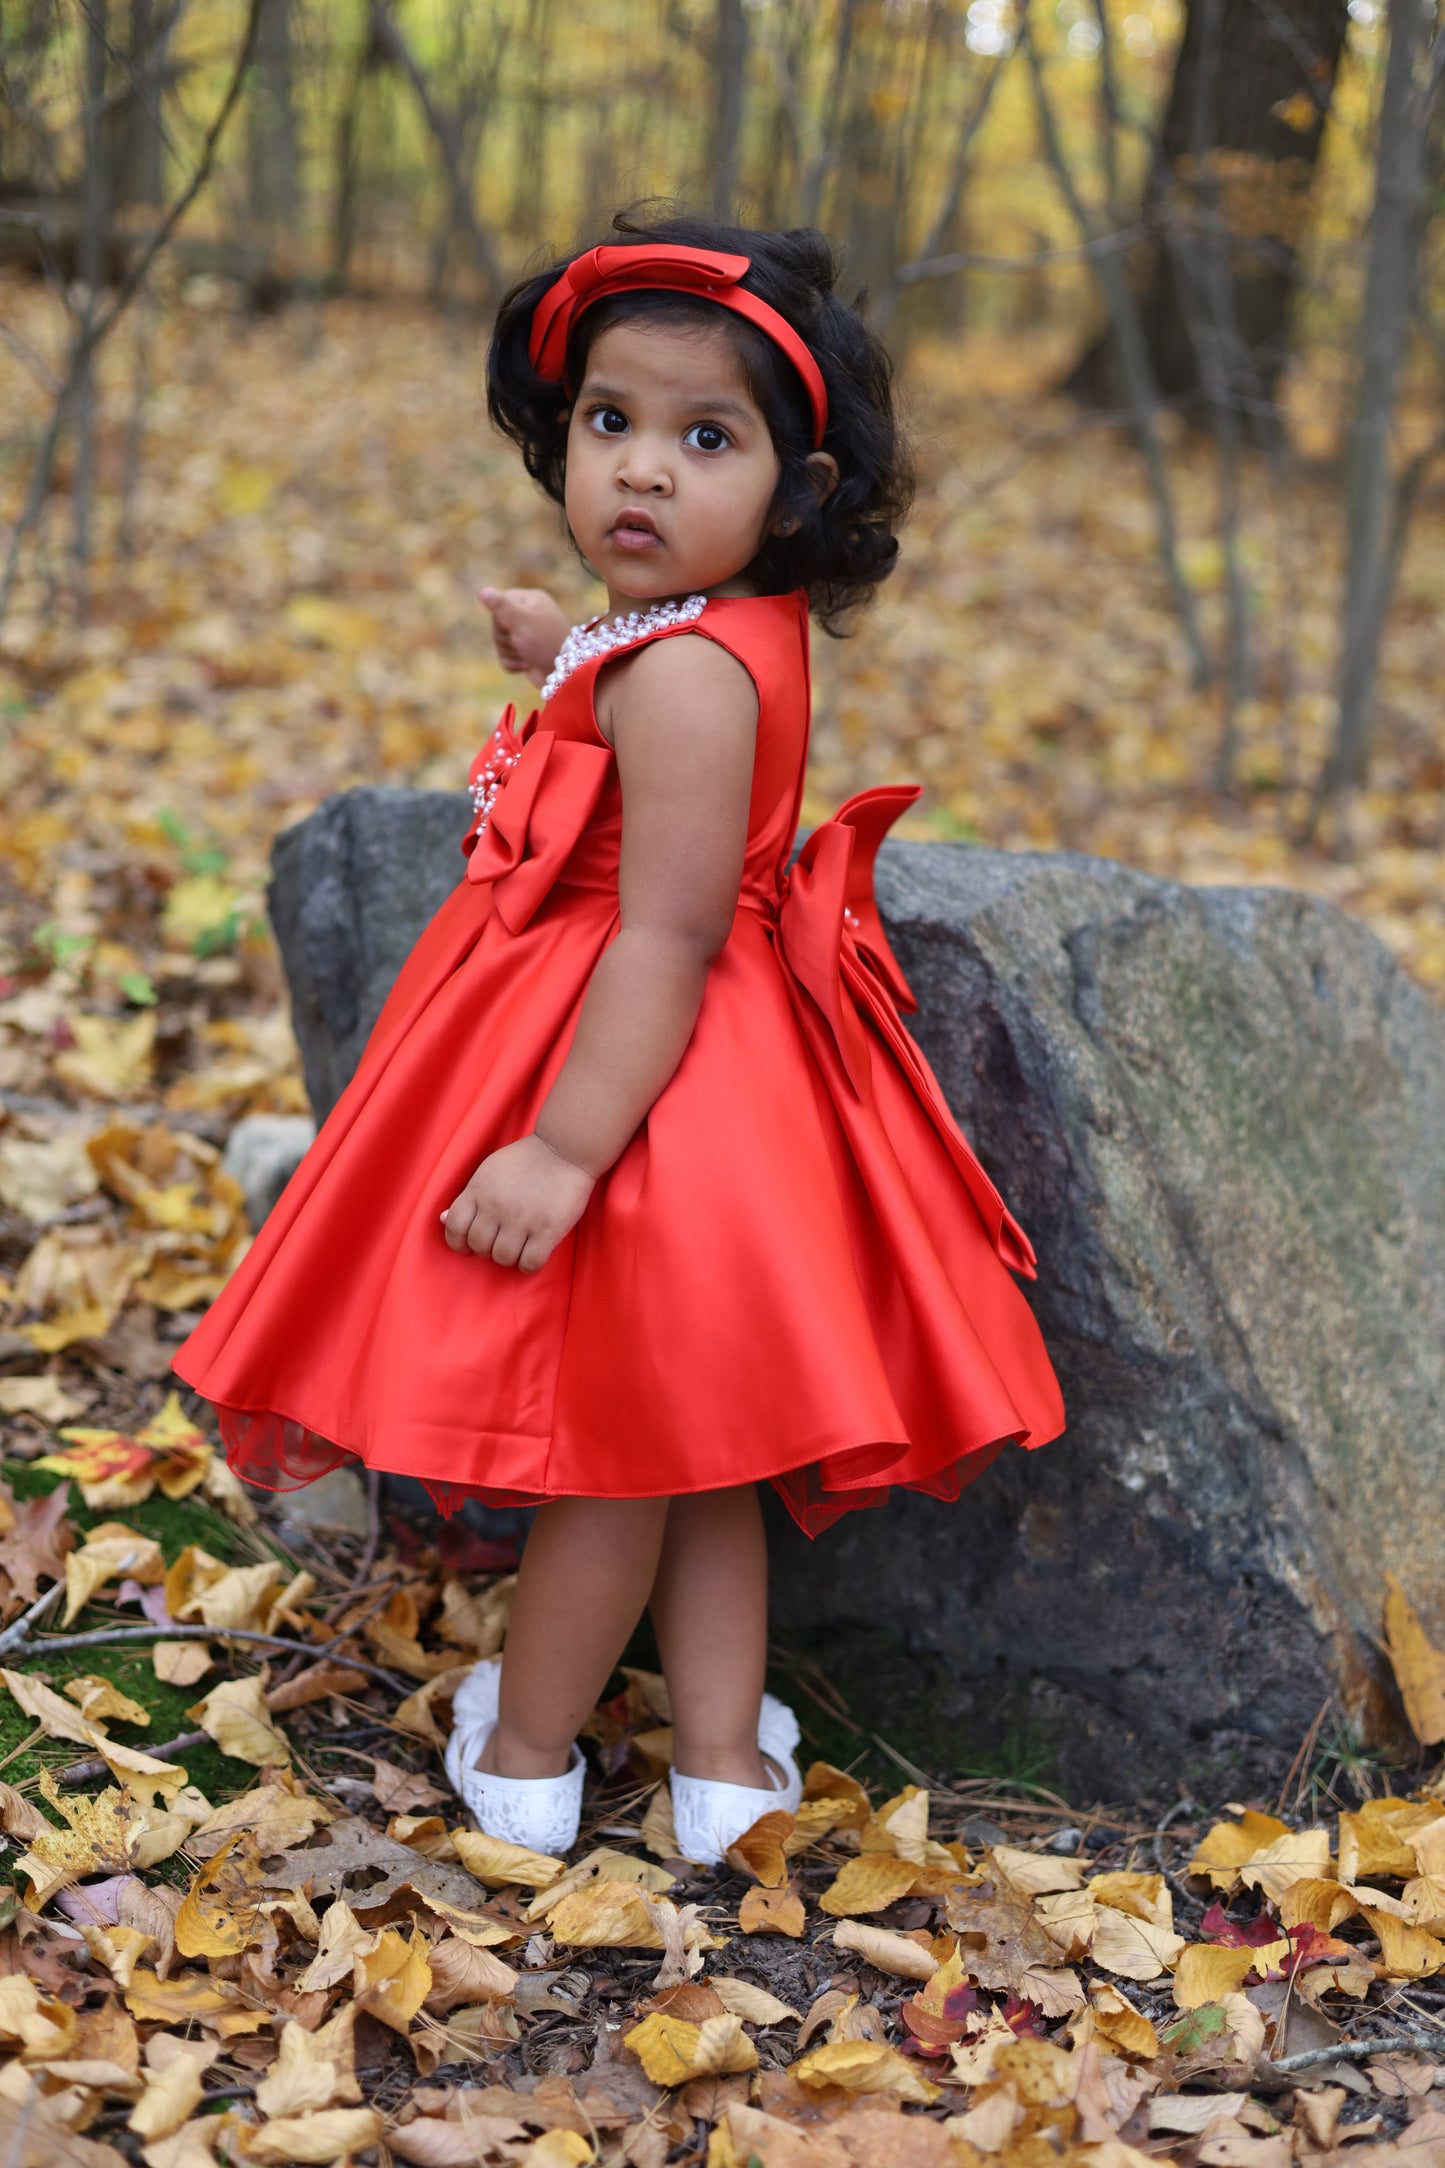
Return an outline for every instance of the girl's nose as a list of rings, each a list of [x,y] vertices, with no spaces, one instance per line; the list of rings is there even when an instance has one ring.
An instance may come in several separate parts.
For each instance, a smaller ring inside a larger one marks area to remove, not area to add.
[[[634,440],[628,447],[617,471],[618,488],[625,493],[671,494],[671,473],[664,458],[649,455],[644,446]]]

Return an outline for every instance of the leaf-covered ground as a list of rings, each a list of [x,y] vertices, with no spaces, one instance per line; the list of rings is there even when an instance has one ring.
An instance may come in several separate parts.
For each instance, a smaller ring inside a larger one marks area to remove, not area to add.
[[[0,1413],[10,1453],[0,1504],[0,1805],[15,1899],[0,1947],[0,2157],[8,2161],[332,2161],[856,2164],[1252,2168],[1335,2161],[1362,2143],[1400,2168],[1444,2165],[1445,1788],[1330,1763],[1307,1741],[1287,1797],[1203,1810],[1078,1812],[1026,1785],[915,1771],[849,1728],[838,1682],[792,1676],[814,1763],[800,1815],[768,1818],[718,1876],[674,1860],[663,1807],[668,1715],[660,1681],[634,1668],[598,1715],[587,1824],[573,1864],[520,1860],[467,1832],[437,1756],[457,1668],[500,1645],[508,1582],[466,1536],[389,1524],[383,1545],[258,1522],[215,1460],[196,1404],[168,1397],[169,1353],[237,1263],[251,1230],[221,1154],[243,1114],[305,1110],[263,898],[270,838],[333,789],[375,780],[454,786],[515,683],[495,666],[473,590],[484,581],[547,583],[582,616],[598,599],[511,455],[486,435],[477,331],[418,312],[338,303],[245,324],[201,285],[157,318],[131,546],[115,551],[112,485],[123,455],[128,357],[112,355],[101,408],[102,546],[83,627],[68,612],[61,484],[0,641]],[[924,358],[910,385],[926,482],[900,574],[853,642],[819,642],[810,819],[862,784],[916,774],[930,786],[908,832],[1110,852],[1171,876],[1299,881],[1361,912],[1426,983],[1445,984],[1441,726],[1432,648],[1445,522],[1427,501],[1404,577],[1382,685],[1382,758],[1335,857],[1298,850],[1287,820],[1324,741],[1337,610],[1329,475],[1307,471],[1285,498],[1252,477],[1246,527],[1261,691],[1242,716],[1241,800],[1211,796],[1217,703],[1189,690],[1138,471],[1116,437],[1045,394],[1067,357],[974,339]],[[1210,452],[1176,446],[1187,564],[1212,625],[1219,589]],[[1445,1667],[1397,1605],[1389,1637],[1418,1736],[1445,1737]],[[42,401],[0,352],[0,511],[17,508]],[[51,329],[36,289],[0,291],[8,322],[42,346]],[[28,1650],[2,1637],[63,1578]]]
[[[0,1644],[0,1688],[23,1733],[0,1782],[10,1881],[0,1912],[0,2136],[10,2159],[175,2168],[352,2160],[760,2168],[1139,2168],[1157,2158],[1188,2168],[1335,2168],[1348,2144],[1391,2168],[1437,2168],[1445,2139],[1445,1781],[1332,1809],[1308,1741],[1281,1801],[1130,1826],[1007,1785],[873,1784],[817,1755],[798,1812],[764,1815],[715,1873],[678,1859],[666,1791],[670,1715],[661,1678],[629,1667],[588,1725],[594,1757],[580,1842],[570,1861],[531,1853],[468,1828],[439,1764],[450,1696],[467,1666],[503,1644],[511,1577],[469,1571],[465,1532],[437,1547],[393,1521],[385,1543],[316,1534],[301,1564],[266,1534],[199,1434],[173,1406],[150,1445],[93,1429],[11,1474],[0,1496],[7,1615],[50,1587],[48,1614]],[[1445,1665],[1395,1591],[1385,1622],[1407,1709],[1422,1731],[1445,1730]],[[180,1701],[187,1730],[162,1739]]]

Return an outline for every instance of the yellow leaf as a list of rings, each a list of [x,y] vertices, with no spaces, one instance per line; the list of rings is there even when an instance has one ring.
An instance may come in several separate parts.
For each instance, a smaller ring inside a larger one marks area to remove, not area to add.
[[[172,1575],[167,1576],[168,1606],[172,1617],[185,1623],[199,1622],[220,1632],[229,1628],[264,1629],[262,1623],[266,1605],[284,1571],[280,1563],[274,1560],[247,1567],[224,1568],[188,1593],[178,1610],[168,1602]]]
[[[1409,1879],[1417,1870],[1416,1840],[1425,1836],[1433,1825],[1445,1822],[1445,1805],[1438,1801],[1407,1802],[1394,1797],[1368,1801],[1358,1813],[1341,1813],[1339,1820],[1339,1880],[1350,1885],[1386,1878]]]
[[[169,2137],[187,2121],[203,2096],[202,2073],[217,2052],[217,2043],[187,2043],[163,2033],[147,2043],[147,2086],[128,2119],[128,2127],[144,2140],[153,2142]]]
[[[378,627],[370,614],[321,594],[300,594],[292,597],[285,606],[284,619],[287,628],[300,639],[345,653],[358,653],[376,643]]]
[[[868,2040],[832,2042],[812,2051],[790,2067],[790,2074],[801,2085],[813,2091],[834,2085],[856,2094],[890,2094],[907,2103],[927,2105],[939,2098],[939,2088],[923,2077],[915,2064],[884,2043]]]
[[[316,2035],[294,2020],[285,2022],[280,2035],[279,2053],[256,2088],[256,2105],[267,2119],[295,2116],[323,2110],[333,2105],[341,2075],[337,2065],[323,2051]]]
[[[794,1816],[782,1810],[774,1810],[764,1814],[735,1840],[727,1849],[728,1864],[766,1887],[780,1887],[787,1880],[787,1868],[783,1847],[794,1831]]]
[[[10,1135],[0,1141],[0,1202],[36,1226],[48,1223],[70,1206],[93,1194],[98,1186],[82,1132],[70,1127],[39,1141]]]
[[[656,1895],[664,1894],[675,1885],[676,1876],[652,1862],[605,1847],[598,1847],[591,1851],[531,1900],[526,1915],[529,1921],[544,1916],[564,1895],[598,1881],[629,1882]],[[446,1851],[432,1856],[456,1856],[448,1837]],[[414,1836],[400,1841],[417,1842]]]
[[[113,1719],[141,1727],[150,1725],[150,1711],[120,1691],[109,1679],[96,1675],[78,1675],[66,1680],[65,1693],[80,1706],[83,1715],[94,1723],[103,1723]]]
[[[1281,1924],[1287,1929],[1306,1922],[1325,1932],[1330,1932],[1359,1909],[1360,1899],[1339,1881],[1326,1878],[1304,1878],[1291,1885],[1281,1898],[1278,1909]]]
[[[912,1889],[918,1871],[914,1862],[883,1853],[868,1853],[848,1861],[833,1882],[818,1899],[820,1910],[835,1916],[860,1914],[884,1909]]]
[[[76,2036],[77,2022],[75,2012],[58,1999],[42,1995],[35,1983],[22,1975],[14,1974],[0,1978],[0,2038],[19,2050],[27,2062],[43,2062],[67,2054]]]
[[[562,1875],[564,1862],[559,1858],[535,1852],[497,1838],[459,1828],[452,1832],[453,1843],[464,1866],[479,1880],[491,1888],[518,1884],[544,1889]]]
[[[239,1832],[229,1838],[209,1862],[193,1879],[175,1920],[175,1944],[184,1956],[222,1958],[240,1955],[257,1935],[259,1912],[254,1893],[263,1877],[254,1840]]]
[[[356,1953],[353,1972],[355,2002],[393,2030],[404,2035],[431,1988],[432,1980],[425,1937],[417,1932],[408,1940],[393,1928],[380,1929],[374,1949]]]
[[[825,1762],[817,1761],[810,1765],[805,1777],[803,1796],[804,1805],[821,1800],[848,1803],[848,1818],[836,1820],[832,1826],[864,1829],[871,1816],[871,1807],[867,1792],[855,1778]]]
[[[1249,1810],[1237,1821],[1221,1821],[1213,1825],[1196,1850],[1189,1864],[1189,1872],[1204,1875],[1219,1889],[1231,1889],[1237,1885],[1237,1869],[1245,1862],[1254,1858],[1267,1845],[1277,1839],[1291,1835],[1288,1825],[1276,1817]]]
[[[835,1948],[854,1951],[878,1969],[897,1976],[922,1981],[930,1980],[939,1968],[939,1961],[928,1948],[907,1935],[875,1927],[844,1917],[834,1929],[832,1938]]]
[[[52,1065],[56,1075],[88,1095],[115,1101],[129,1101],[144,1098],[152,1086],[157,1020],[153,1009],[146,1009],[119,1018],[78,1013],[68,1018],[75,1046],[56,1055]]]
[[[1098,1982],[1090,1991],[1090,2002],[1094,2015],[1096,2035],[1119,2053],[1132,2059],[1148,2061],[1159,2053],[1159,2043],[1155,2029],[1148,2017],[1138,2010],[1121,1990],[1107,1982]]]
[[[315,2114],[278,2118],[244,2134],[241,2158],[263,2164],[263,2168],[290,2168],[290,2164],[302,2164],[302,2168],[337,2161],[380,2144],[385,2128],[381,2114],[371,2108],[334,2108]]]
[[[1445,1943],[1377,1907],[1361,1906],[1361,1913],[1380,1943],[1381,1961],[1389,1977],[1399,1979],[1422,1979],[1445,1970]]]
[[[1096,1875],[1089,1880],[1088,1893],[1097,1904],[1108,1905],[1131,1916],[1151,1921],[1156,1926],[1170,1931],[1174,1927],[1172,1897],[1162,1875],[1122,1870]]]
[[[0,1666],[0,1679],[21,1709],[33,1722],[44,1726],[47,1737],[88,1746],[94,1751],[99,1747],[102,1734],[78,1710],[42,1682]]]
[[[92,1956],[105,1967],[120,1988],[125,1989],[130,1983],[135,1965],[143,1951],[150,1946],[154,1938],[139,1929],[121,1924],[109,1928],[82,1922],[81,1931]]]
[[[125,1995],[126,2007],[140,2022],[157,2022],[163,2025],[184,2024],[193,2019],[209,2022],[233,2010],[247,1999],[228,1983],[191,1972],[163,1980],[153,1972],[137,1966]],[[268,2014],[261,2012],[261,2023],[269,2022]]]
[[[130,1577],[143,1586],[156,1584],[164,1578],[163,1562],[158,1543],[118,1524],[108,1523],[93,1531],[81,1548],[70,1551],[66,1559],[67,1601],[63,1623],[69,1624],[100,1587],[112,1579]],[[44,1465],[80,1479],[85,1490],[90,1480],[79,1466],[66,1466],[71,1456],[47,1456]]]
[[[805,1932],[806,1916],[801,1897],[793,1885],[780,1889],[757,1886],[746,1891],[739,1909],[739,1927],[743,1933],[778,1933],[799,1940]]]
[[[595,1882],[565,1894],[547,1914],[547,1925],[555,1941],[569,1947],[604,1947],[662,1949],[666,1945],[657,1915],[644,1892],[634,1884],[611,1881]]]
[[[747,2023],[766,2027],[790,2020],[797,2022],[800,2018],[799,2012],[764,1990],[734,1975],[717,1974],[707,1983],[723,2003],[724,2008]]]
[[[1290,1946],[1288,1940],[1258,1948],[1231,1948],[1214,1944],[1189,1944],[1182,1949],[1174,1972],[1174,1999],[1177,2006],[1187,2010],[1222,2002],[1227,1995],[1237,1992],[1252,1971],[1260,1978],[1287,1958]]]
[[[697,2025],[655,2011],[624,2036],[624,2045],[639,2058],[648,2077],[656,2084],[675,2087],[700,2077],[725,2075],[753,2070],[758,2062],[756,2048],[743,2032],[741,2017],[729,2012],[707,2018]]]
[[[184,876],[168,890],[162,914],[162,930],[167,943],[186,950],[229,933],[234,926],[242,895],[232,884],[216,874],[204,873]]]
[[[1321,1828],[1312,1828],[1278,1837],[1240,1865],[1238,1877],[1244,1886],[1256,1889],[1269,1901],[1277,1904],[1285,1892],[1297,1881],[1318,1878],[1326,1874],[1330,1863],[1330,1842],[1328,1832]]]
[[[266,1708],[263,1683],[259,1674],[242,1679],[223,1682],[189,1711],[203,1730],[216,1741],[222,1752],[258,1766],[285,1763],[290,1759],[290,1744],[273,1723]]]
[[[1080,1862],[1059,1856],[1032,1852],[1004,1845],[993,1845],[985,1854],[985,1863],[995,1865],[1018,1892],[1030,1896],[1077,1891],[1083,1883],[1083,1867]],[[1108,1898],[1100,1896],[1096,1886],[1091,1885],[1090,1893],[1098,1902],[1109,1902]]]
[[[214,1658],[208,1645],[203,1641],[158,1641],[152,1646],[152,1663],[158,1681],[184,1688],[196,1683],[213,1667]]]
[[[70,1420],[81,1411],[83,1403],[67,1392],[58,1379],[48,1374],[32,1376],[14,1375],[0,1379],[0,1414],[10,1415],[30,1413],[53,1426]]]
[[[22,1324],[19,1330],[40,1354],[54,1354],[80,1341],[104,1338],[118,1312],[119,1303],[111,1304],[89,1304],[62,1310],[47,1321]]]
[[[1183,1938],[1146,1920],[1130,1916],[1110,1906],[1101,1906],[1090,1948],[1094,1963],[1106,1972],[1142,1982],[1152,1980],[1171,1967],[1185,1946]]]

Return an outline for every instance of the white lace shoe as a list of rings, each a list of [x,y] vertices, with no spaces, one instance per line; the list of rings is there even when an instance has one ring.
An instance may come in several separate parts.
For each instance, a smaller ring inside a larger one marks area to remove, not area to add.
[[[585,1767],[580,1749],[574,1744],[566,1773],[553,1778],[515,1779],[484,1772],[475,1765],[498,1720],[501,1659],[480,1660],[461,1683],[453,1699],[453,1728],[445,1750],[444,1763],[449,1778],[482,1832],[545,1854],[565,1854],[576,1841],[580,1818]]]
[[[802,1779],[794,1756],[801,1730],[792,1710],[767,1693],[763,1696],[758,1727],[758,1749],[777,1772],[772,1785],[763,1789],[685,1776],[674,1769],[670,1781],[674,1820],[680,1857],[702,1864],[719,1864],[729,1846],[762,1815],[773,1810],[795,1811],[802,1797]]]

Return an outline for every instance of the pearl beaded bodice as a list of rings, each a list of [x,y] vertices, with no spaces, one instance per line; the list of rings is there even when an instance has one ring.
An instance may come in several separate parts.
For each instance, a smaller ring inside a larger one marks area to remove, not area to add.
[[[661,603],[641,612],[633,611],[605,626],[600,616],[572,628],[566,636],[539,696],[544,706],[574,672],[586,663],[662,631],[697,621],[706,606],[707,597],[697,593],[680,602]],[[492,807],[521,753],[517,743],[499,727],[489,742],[482,765],[469,788],[476,816],[476,833],[479,837],[487,827]]]
[[[653,634],[696,621],[706,607],[707,597],[696,593],[679,602],[661,603],[641,612],[634,611],[604,626],[600,616],[572,628],[566,635],[550,673],[540,691],[544,706],[572,673],[587,662]]]

